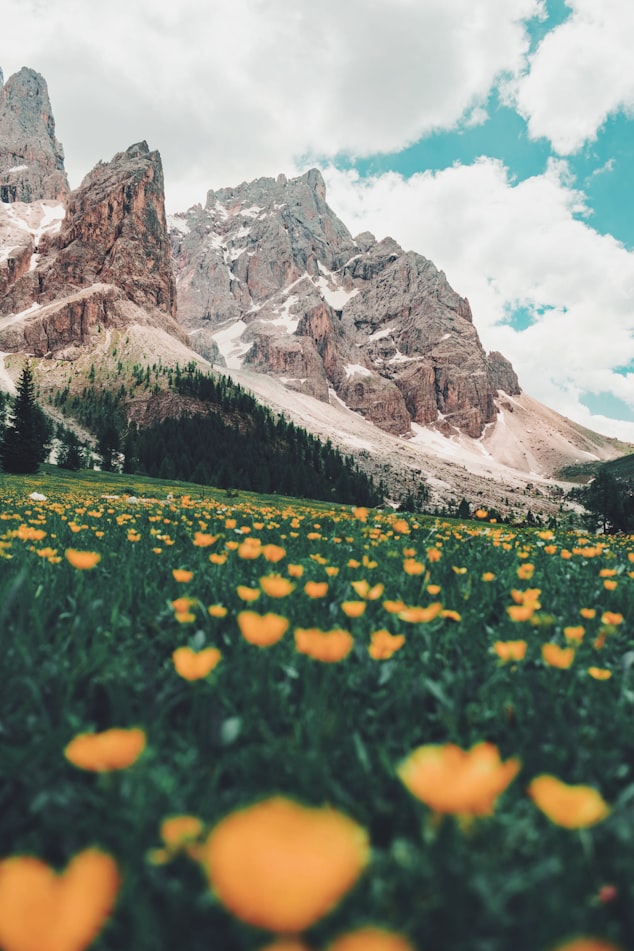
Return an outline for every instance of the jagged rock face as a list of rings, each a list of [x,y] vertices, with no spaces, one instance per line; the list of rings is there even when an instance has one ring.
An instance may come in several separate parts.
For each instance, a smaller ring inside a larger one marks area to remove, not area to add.
[[[22,68],[19,72],[10,77],[4,86],[0,83],[0,200],[5,203],[28,202],[44,199],[62,202],[70,191],[64,167],[64,156],[62,147],[55,137],[55,126],[46,83],[43,77],[32,69]]]
[[[123,326],[131,318],[142,323],[153,321],[182,340],[186,339],[174,319],[176,309],[175,290],[165,218],[163,175],[159,152],[150,152],[145,142],[116,155],[110,163],[100,163],[68,198],[65,216],[63,206],[42,202],[31,205],[1,206],[0,225],[8,234],[21,235],[19,243],[0,259],[0,350],[26,349],[39,355],[66,347],[71,343],[84,344],[96,326]]]
[[[280,378],[286,385],[328,400],[328,388],[349,406],[392,434],[407,434],[412,422],[439,427],[446,434],[461,432],[477,438],[496,415],[495,397],[498,389],[520,392],[511,364],[498,354],[486,357],[474,326],[469,302],[450,287],[444,274],[420,254],[407,253],[390,237],[379,242],[367,231],[354,239],[326,204],[324,182],[318,170],[289,181],[283,176],[208,193],[205,209],[199,206],[169,219],[180,316],[195,350],[215,339],[226,367],[237,369],[242,365]]]

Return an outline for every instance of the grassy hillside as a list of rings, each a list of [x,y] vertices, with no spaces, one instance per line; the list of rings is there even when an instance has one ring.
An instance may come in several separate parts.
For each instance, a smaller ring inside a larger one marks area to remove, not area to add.
[[[550,951],[579,936],[603,939],[584,948],[634,947],[634,784],[631,727],[634,710],[634,537],[604,540],[573,534],[513,529],[480,519],[463,523],[242,493],[238,496],[166,481],[101,473],[64,474],[49,467],[34,477],[0,477],[0,856],[35,856],[58,870],[76,862],[60,881],[71,907],[82,907],[85,943],[103,951],[172,949],[427,951]],[[15,858],[0,868],[0,948],[10,927],[22,938],[33,921],[33,875],[43,874],[39,865]],[[66,939],[72,928],[56,900],[47,906],[46,935],[54,918]],[[272,942],[282,933],[300,933],[296,943]]]

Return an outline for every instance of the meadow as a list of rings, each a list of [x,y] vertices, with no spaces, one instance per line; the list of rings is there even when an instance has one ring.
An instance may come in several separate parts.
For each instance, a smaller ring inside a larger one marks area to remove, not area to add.
[[[605,951],[634,948],[634,537],[607,537],[497,525],[483,510],[466,522],[213,490],[128,476],[46,470],[32,477],[0,476],[0,945],[4,951],[133,951],[429,951]]]

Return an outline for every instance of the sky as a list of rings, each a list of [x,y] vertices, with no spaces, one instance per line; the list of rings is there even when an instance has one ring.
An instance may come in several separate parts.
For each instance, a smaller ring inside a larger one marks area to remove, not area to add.
[[[205,199],[207,191],[282,172],[291,176],[319,166],[327,183],[327,201],[354,235],[368,229],[380,239],[388,235],[435,262],[457,292],[469,299],[482,344],[510,358],[525,392],[572,419],[602,433],[634,442],[634,5],[632,0],[312,0],[113,0],[98,6],[85,0],[4,0],[0,52],[5,79],[26,65],[45,77],[72,188],[96,165],[142,139],[162,154],[168,212],[182,211]]]

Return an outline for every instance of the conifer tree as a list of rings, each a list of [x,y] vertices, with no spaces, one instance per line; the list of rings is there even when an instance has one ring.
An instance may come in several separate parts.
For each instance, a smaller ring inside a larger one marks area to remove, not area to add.
[[[50,441],[51,430],[44,414],[37,404],[35,398],[35,389],[32,370],[28,360],[22,370],[17,386],[17,391],[12,410],[12,418],[6,426],[0,449],[2,464],[5,471],[12,473],[27,473],[36,472],[46,457]]]

